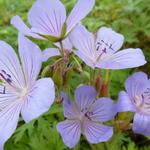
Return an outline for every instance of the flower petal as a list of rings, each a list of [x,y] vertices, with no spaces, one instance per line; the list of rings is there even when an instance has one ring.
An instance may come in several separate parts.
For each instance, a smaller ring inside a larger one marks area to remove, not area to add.
[[[79,24],[78,26],[74,28],[72,32],[71,32],[69,36],[72,43],[75,47],[78,50],[74,51],[73,51],[77,56],[78,54],[78,57],[82,59],[86,64],[92,67],[94,67],[94,65],[92,59],[93,61],[93,57],[95,61],[95,48],[94,39],[94,35],[87,30],[82,24]]]
[[[66,38],[62,41],[64,50],[69,51],[71,51],[73,46],[69,38],[68,37]],[[55,45],[59,48],[61,48],[60,43],[55,43]]]
[[[136,133],[141,134],[146,136],[150,136],[150,127],[149,129],[150,125],[150,116],[143,115],[138,113],[136,113],[134,117],[133,124],[133,131]]]
[[[94,122],[90,121],[91,120],[86,120],[85,122],[84,120],[83,128],[83,132],[87,139],[91,144],[96,144],[100,142],[104,142],[109,140],[112,137],[113,133],[113,128],[108,126],[104,125]]]
[[[87,16],[88,14],[92,9],[95,3],[95,0],[78,0],[77,4],[75,6],[71,12],[67,20],[67,33],[68,33],[74,28],[76,24],[80,22],[83,18]]]
[[[18,99],[20,93],[17,93],[11,86],[7,85],[4,86],[0,85],[0,111],[6,108],[7,107],[17,99]]]
[[[61,97],[63,98],[64,110],[64,116],[69,119],[76,119],[80,117],[80,115],[79,111],[75,105],[75,104],[72,103],[74,102],[71,102],[68,96],[63,92],[61,92]]]
[[[136,110],[136,109],[133,104],[127,93],[123,91],[122,90],[119,94],[117,105],[117,112],[121,112],[130,111],[135,112]]]
[[[112,100],[108,98],[101,98],[97,100],[96,100],[94,104],[91,106],[89,111],[93,113],[90,116],[90,118],[93,120],[91,121],[95,121],[104,122],[110,120],[116,115],[116,106]]]
[[[7,80],[9,79],[11,83],[12,86],[18,87],[21,88],[19,87],[23,87],[25,86],[23,73],[22,70],[19,60],[13,48],[9,45],[3,41],[0,41],[0,69],[1,67],[0,72],[0,79],[5,78]]]
[[[29,22],[30,23],[32,27],[32,31],[34,31],[42,35],[48,35],[56,37],[60,37],[62,30],[62,28],[65,22],[66,18],[66,11],[64,5],[60,2],[62,1],[56,0],[37,0],[33,5],[30,11],[29,12],[28,18]]]
[[[18,32],[20,32],[25,35],[30,36],[34,38],[41,39],[45,39],[43,37],[39,36],[39,35],[32,32],[30,28],[25,25],[25,24],[19,16],[14,16],[11,20],[11,24],[16,28],[20,31]]]
[[[135,73],[126,80],[125,85],[127,92],[131,100],[132,99],[136,97],[136,96],[140,95],[145,91],[148,86],[149,88],[148,76],[143,72],[138,72],[136,73]]]
[[[116,53],[111,55],[112,56],[106,57],[106,58],[102,60],[100,59],[98,63],[95,65],[99,68],[110,69],[121,69],[132,68],[144,65],[146,63],[145,58],[142,51],[139,49],[134,49],[130,48],[128,49],[122,50]]]
[[[29,40],[21,34],[19,34],[18,42],[19,44],[19,52],[22,63],[23,68],[26,81],[26,85],[28,86],[32,86],[37,78],[41,68],[42,59],[42,55],[41,51],[38,46]]]
[[[5,110],[0,111],[0,149],[3,150],[4,143],[7,141],[14,132],[17,126],[17,125],[19,118],[19,114],[21,109],[22,103],[19,102],[21,101],[16,101],[12,103],[9,106],[4,109]]]
[[[77,51],[73,51],[75,55],[76,55],[81,59],[83,59],[81,60],[85,62],[84,63],[94,69],[95,68],[95,64],[93,63],[89,57],[87,57],[87,55],[83,52],[85,51],[75,50]]]
[[[124,41],[124,39],[123,35],[120,34],[114,31],[110,28],[105,27],[101,27],[97,33],[97,41],[96,39],[97,47],[98,45],[101,51],[105,46],[106,50],[107,55],[108,54],[112,54],[121,48]]]
[[[80,121],[76,120],[67,120],[62,122],[61,122],[57,124],[57,131],[60,133],[64,143],[70,148],[73,148],[79,141],[81,133],[81,126]]]
[[[39,80],[38,80],[30,91],[30,92],[24,100],[24,104],[22,109],[21,111],[23,118],[26,121],[24,122],[28,122],[40,116],[41,114],[47,112],[54,100],[55,96],[55,92],[54,85],[53,81],[49,78],[43,78]]]
[[[60,55],[59,49],[55,48],[49,48],[45,49],[42,53],[42,58],[43,62],[47,61],[49,58],[57,56],[61,56]]]
[[[79,109],[82,111],[84,111],[84,109],[88,109],[89,106],[93,103],[95,99],[97,94],[96,95],[96,91],[92,86],[84,85],[85,86],[81,86],[76,89],[75,94],[75,100],[77,104]]]

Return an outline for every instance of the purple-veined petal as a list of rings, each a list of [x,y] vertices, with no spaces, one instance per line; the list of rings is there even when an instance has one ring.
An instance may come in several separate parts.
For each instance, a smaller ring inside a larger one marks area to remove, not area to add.
[[[131,99],[135,98],[140,95],[145,91],[148,86],[149,88],[148,76],[143,72],[139,72],[135,73],[126,80],[125,85],[127,92],[130,98]]]
[[[108,98],[101,98],[97,100],[96,100],[94,104],[90,107],[89,112],[92,112],[90,116],[91,120],[93,121],[104,122],[110,120],[115,116],[116,112],[116,106],[112,100]]]
[[[37,0],[33,5],[29,12],[28,17],[29,22],[32,27],[32,31],[36,31],[35,32],[40,34],[53,36],[56,37],[60,37],[62,30],[62,28],[65,22],[66,18],[66,11],[64,5],[60,2],[62,1],[56,0]]]
[[[96,144],[100,142],[104,142],[109,140],[112,137],[113,133],[113,129],[112,127],[101,124],[94,122],[91,121],[87,119],[88,120],[84,120],[83,127],[83,133],[86,137],[88,141],[92,144]]]
[[[127,93],[123,91],[122,90],[119,94],[117,105],[117,112],[121,112],[130,111],[135,112],[136,111],[135,107],[132,102]]]
[[[122,69],[138,67],[144,65],[146,63],[145,58],[143,52],[139,49],[134,49],[130,48],[128,49],[122,50],[113,54],[112,55],[105,58],[101,60],[100,58],[99,61],[96,65],[98,68],[111,69]]]
[[[18,32],[20,32],[25,35],[30,36],[34,38],[40,39],[44,39],[44,38],[35,33],[34,34],[28,26],[26,26],[26,25],[23,21],[19,16],[14,16],[11,20],[11,24],[16,28],[20,31]]]
[[[55,92],[54,85],[53,81],[49,78],[43,78],[39,80],[38,80],[32,88],[26,97],[25,99],[24,97],[24,103],[23,107],[21,111],[22,116],[26,123],[38,117],[47,111],[49,111],[48,110],[53,102],[55,97]]]
[[[17,99],[18,99],[20,93],[17,93],[17,91],[14,91],[16,90],[7,84],[6,85],[2,86],[4,85],[0,85],[0,110],[3,110],[4,109],[12,103]]]
[[[78,24],[73,30],[70,34],[69,36],[72,43],[77,50],[76,51],[72,51],[77,55],[79,55],[77,56],[85,62],[85,63],[93,68],[94,68],[94,66],[93,62],[95,61],[95,48],[94,39],[94,35],[87,30],[82,24]],[[94,58],[94,61],[93,60]]]
[[[96,91],[92,86],[84,85],[85,86],[81,86],[76,89],[75,94],[75,100],[79,109],[82,111],[86,111],[93,102],[95,101],[97,93],[96,95]]]
[[[47,61],[49,58],[57,56],[60,56],[60,52],[58,48],[49,48],[45,49],[42,53],[42,58],[43,62]]]
[[[133,131],[136,133],[141,134],[146,136],[150,136],[150,116],[139,114],[141,113],[136,113],[134,117],[133,124]]]
[[[77,107],[74,103],[70,101],[69,97],[63,92],[61,92],[61,96],[63,99],[64,108],[63,113],[64,111],[64,116],[69,119],[75,119],[80,118],[80,113]]]
[[[4,80],[5,77],[7,83],[8,81],[10,85],[11,83],[11,86],[19,88],[21,87],[22,88],[25,86],[23,73],[22,70],[19,60],[13,48],[9,45],[3,41],[0,41],[0,79]]]
[[[76,120],[68,120],[61,122],[57,124],[57,130],[60,134],[62,138],[64,143],[70,148],[73,148],[79,141],[81,133],[81,126],[80,121]]]
[[[66,38],[62,41],[63,45],[63,48],[67,51],[71,51],[73,46],[69,38],[68,37]],[[55,46],[59,47],[57,48],[62,48],[60,47],[60,43],[56,42],[58,43],[55,43]]]
[[[106,54],[112,54],[114,53],[121,48],[124,41],[124,39],[123,35],[120,34],[114,31],[110,28],[105,27],[101,27],[97,33],[97,37],[96,42],[98,50],[99,53],[100,51],[100,54],[105,47],[106,49]]]
[[[95,0],[78,0],[77,4],[75,5],[69,16],[67,20],[67,34],[74,28],[76,24],[80,22],[83,18],[87,16],[88,14],[92,9],[95,3]]]
[[[62,41],[63,43],[64,49],[68,51],[71,51],[73,46],[70,40],[70,38],[66,37],[68,38],[66,38]]]
[[[23,68],[24,72],[24,74],[26,81],[26,85],[28,86],[32,86],[37,78],[41,68],[42,58],[42,53],[39,47],[28,39],[21,34],[19,34],[18,42],[19,44],[19,52]]]
[[[83,60],[81,61],[85,61],[83,62],[89,66],[94,69],[95,68],[95,64],[93,63],[89,57],[87,57],[87,55],[83,52],[85,51],[75,50],[77,51],[73,51],[75,55],[76,55],[81,59]]]
[[[4,146],[4,144],[10,137],[14,132],[17,126],[18,120],[19,120],[19,116],[22,104],[20,101],[16,101],[16,99],[14,102],[9,105],[9,106],[4,109],[0,111],[0,149],[3,150]]]

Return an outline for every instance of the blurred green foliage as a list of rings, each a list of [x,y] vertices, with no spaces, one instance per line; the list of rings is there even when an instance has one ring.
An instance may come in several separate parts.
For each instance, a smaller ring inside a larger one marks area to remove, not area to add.
[[[83,21],[84,25],[92,32],[96,32],[99,27],[104,26],[112,27],[115,30],[121,33],[125,36],[125,43],[123,48],[132,47],[134,48],[139,47],[143,50],[145,55],[148,62],[145,66],[135,69],[122,70],[116,71],[112,71],[112,76],[110,84],[110,94],[113,99],[117,99],[118,92],[124,88],[124,82],[128,76],[132,73],[136,71],[142,70],[150,75],[150,0],[96,0],[96,4],[93,10]],[[5,145],[5,150],[67,150],[68,148],[63,144],[62,140],[56,130],[55,126],[59,120],[63,120],[62,109],[62,104],[56,105],[55,103],[50,110],[42,116],[26,125],[21,119],[19,122],[18,128],[11,138],[8,141]],[[15,15],[19,15],[27,24],[27,14],[34,1],[35,0],[0,0],[0,40],[4,40],[14,47],[17,51],[17,30],[10,25],[10,19]],[[101,143],[97,145],[89,145],[83,137],[78,146],[73,149],[76,150],[118,150],[150,150],[150,141],[148,138],[138,135],[133,134],[131,130],[127,130],[126,132],[120,133],[115,134],[110,142],[105,143]],[[69,81],[69,85],[71,93],[71,97],[73,97],[72,93],[77,86],[82,83],[86,83],[89,76],[89,68],[85,67],[83,63],[83,67],[87,72],[81,73],[73,73]],[[63,0],[63,1],[67,8],[67,12],[70,12],[72,8],[76,1],[74,0]],[[40,45],[42,50],[52,45],[44,41],[33,40]],[[71,65],[74,66],[77,64],[73,61]]]

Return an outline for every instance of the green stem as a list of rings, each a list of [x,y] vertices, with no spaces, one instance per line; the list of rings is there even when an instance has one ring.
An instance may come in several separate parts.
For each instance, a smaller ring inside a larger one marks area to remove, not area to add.
[[[48,72],[50,71],[51,67],[51,65],[47,65],[49,66],[46,66],[43,70],[41,74],[41,77],[45,77]]]
[[[60,52],[63,58],[64,58],[65,54],[64,56],[64,49],[62,41],[58,42],[60,43]]]
[[[90,85],[92,85],[92,71],[93,71],[91,67],[90,69]]]
[[[62,41],[58,42],[60,43],[60,51],[62,58],[63,61],[61,65],[61,76],[62,74],[62,73],[65,69],[66,65],[67,65],[65,61],[65,55],[63,43]],[[64,86],[63,88],[64,81],[62,81],[62,85],[61,83],[59,89],[60,91],[64,90]],[[63,80],[63,77],[62,78]]]
[[[105,78],[104,83],[104,84],[108,84],[109,80],[109,70],[106,70]]]
[[[96,70],[93,70],[91,67],[90,69],[90,84],[93,85],[95,84],[95,78]]]
[[[109,82],[110,84],[112,79],[113,73],[112,69],[110,72],[109,78]]]
[[[72,56],[79,68],[80,72],[83,72],[82,67],[79,62],[75,57],[74,55]]]
[[[62,58],[58,59],[53,65],[49,65],[44,68],[41,74],[41,77],[45,77],[48,72],[50,72],[51,67],[55,66],[56,65],[62,61]]]

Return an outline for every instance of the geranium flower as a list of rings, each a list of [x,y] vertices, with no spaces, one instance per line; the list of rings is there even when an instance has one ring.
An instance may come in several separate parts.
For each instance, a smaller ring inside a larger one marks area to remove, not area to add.
[[[112,69],[121,69],[137,67],[145,64],[146,63],[145,58],[141,49],[135,49],[131,48],[118,51],[121,47],[123,43],[124,39],[124,37],[120,34],[113,31],[112,29],[104,27],[100,28],[98,32],[96,37],[86,29],[83,25],[80,24],[74,28],[69,37],[72,43],[75,47],[77,50],[73,52],[79,57],[88,65],[93,68],[99,67],[97,68]]]
[[[48,110],[53,102],[54,101],[55,93],[53,81],[49,78],[45,78],[37,80],[41,68],[42,56],[41,51],[38,46],[33,43],[22,35],[20,33],[18,43],[19,41],[19,52],[22,66],[20,64],[19,59],[16,54],[12,47],[3,41],[0,41],[0,52],[1,50],[0,59],[0,77],[1,81],[0,90],[0,149],[3,149],[4,144],[13,133],[15,131],[19,117],[20,112],[25,122],[29,122]]]
[[[66,10],[64,6],[61,2],[60,0],[37,0],[33,5],[29,12],[28,16],[28,20],[31,26],[31,29],[26,26],[19,16],[16,16],[12,18],[11,23],[13,25],[21,32],[26,35],[29,36],[36,38],[43,39],[50,39],[55,42],[60,40],[67,36],[68,34],[76,25],[78,23],[91,11],[95,3],[95,0],[78,0],[77,4],[75,6],[68,17],[66,17]]]
[[[147,136],[150,136],[150,81],[145,73],[141,72],[137,72],[139,73],[135,73],[126,80],[125,84],[126,92],[125,91],[121,91],[119,95],[117,107],[117,111],[120,112],[128,111],[135,112],[134,118],[133,121],[133,130],[136,134],[137,133]]]
[[[68,119],[57,124],[57,129],[59,133],[60,133],[63,140],[66,145],[71,148],[75,146],[79,141],[82,132],[90,143],[97,143],[107,141],[112,137],[113,133],[113,128],[109,126],[103,125],[103,122],[105,122],[113,118],[113,117],[116,113],[116,109],[115,105],[111,99],[107,98],[101,98],[97,100],[96,99],[96,92],[94,88],[90,86],[80,86],[75,92],[75,103],[71,102],[65,93],[61,93],[64,101],[64,116]]]

